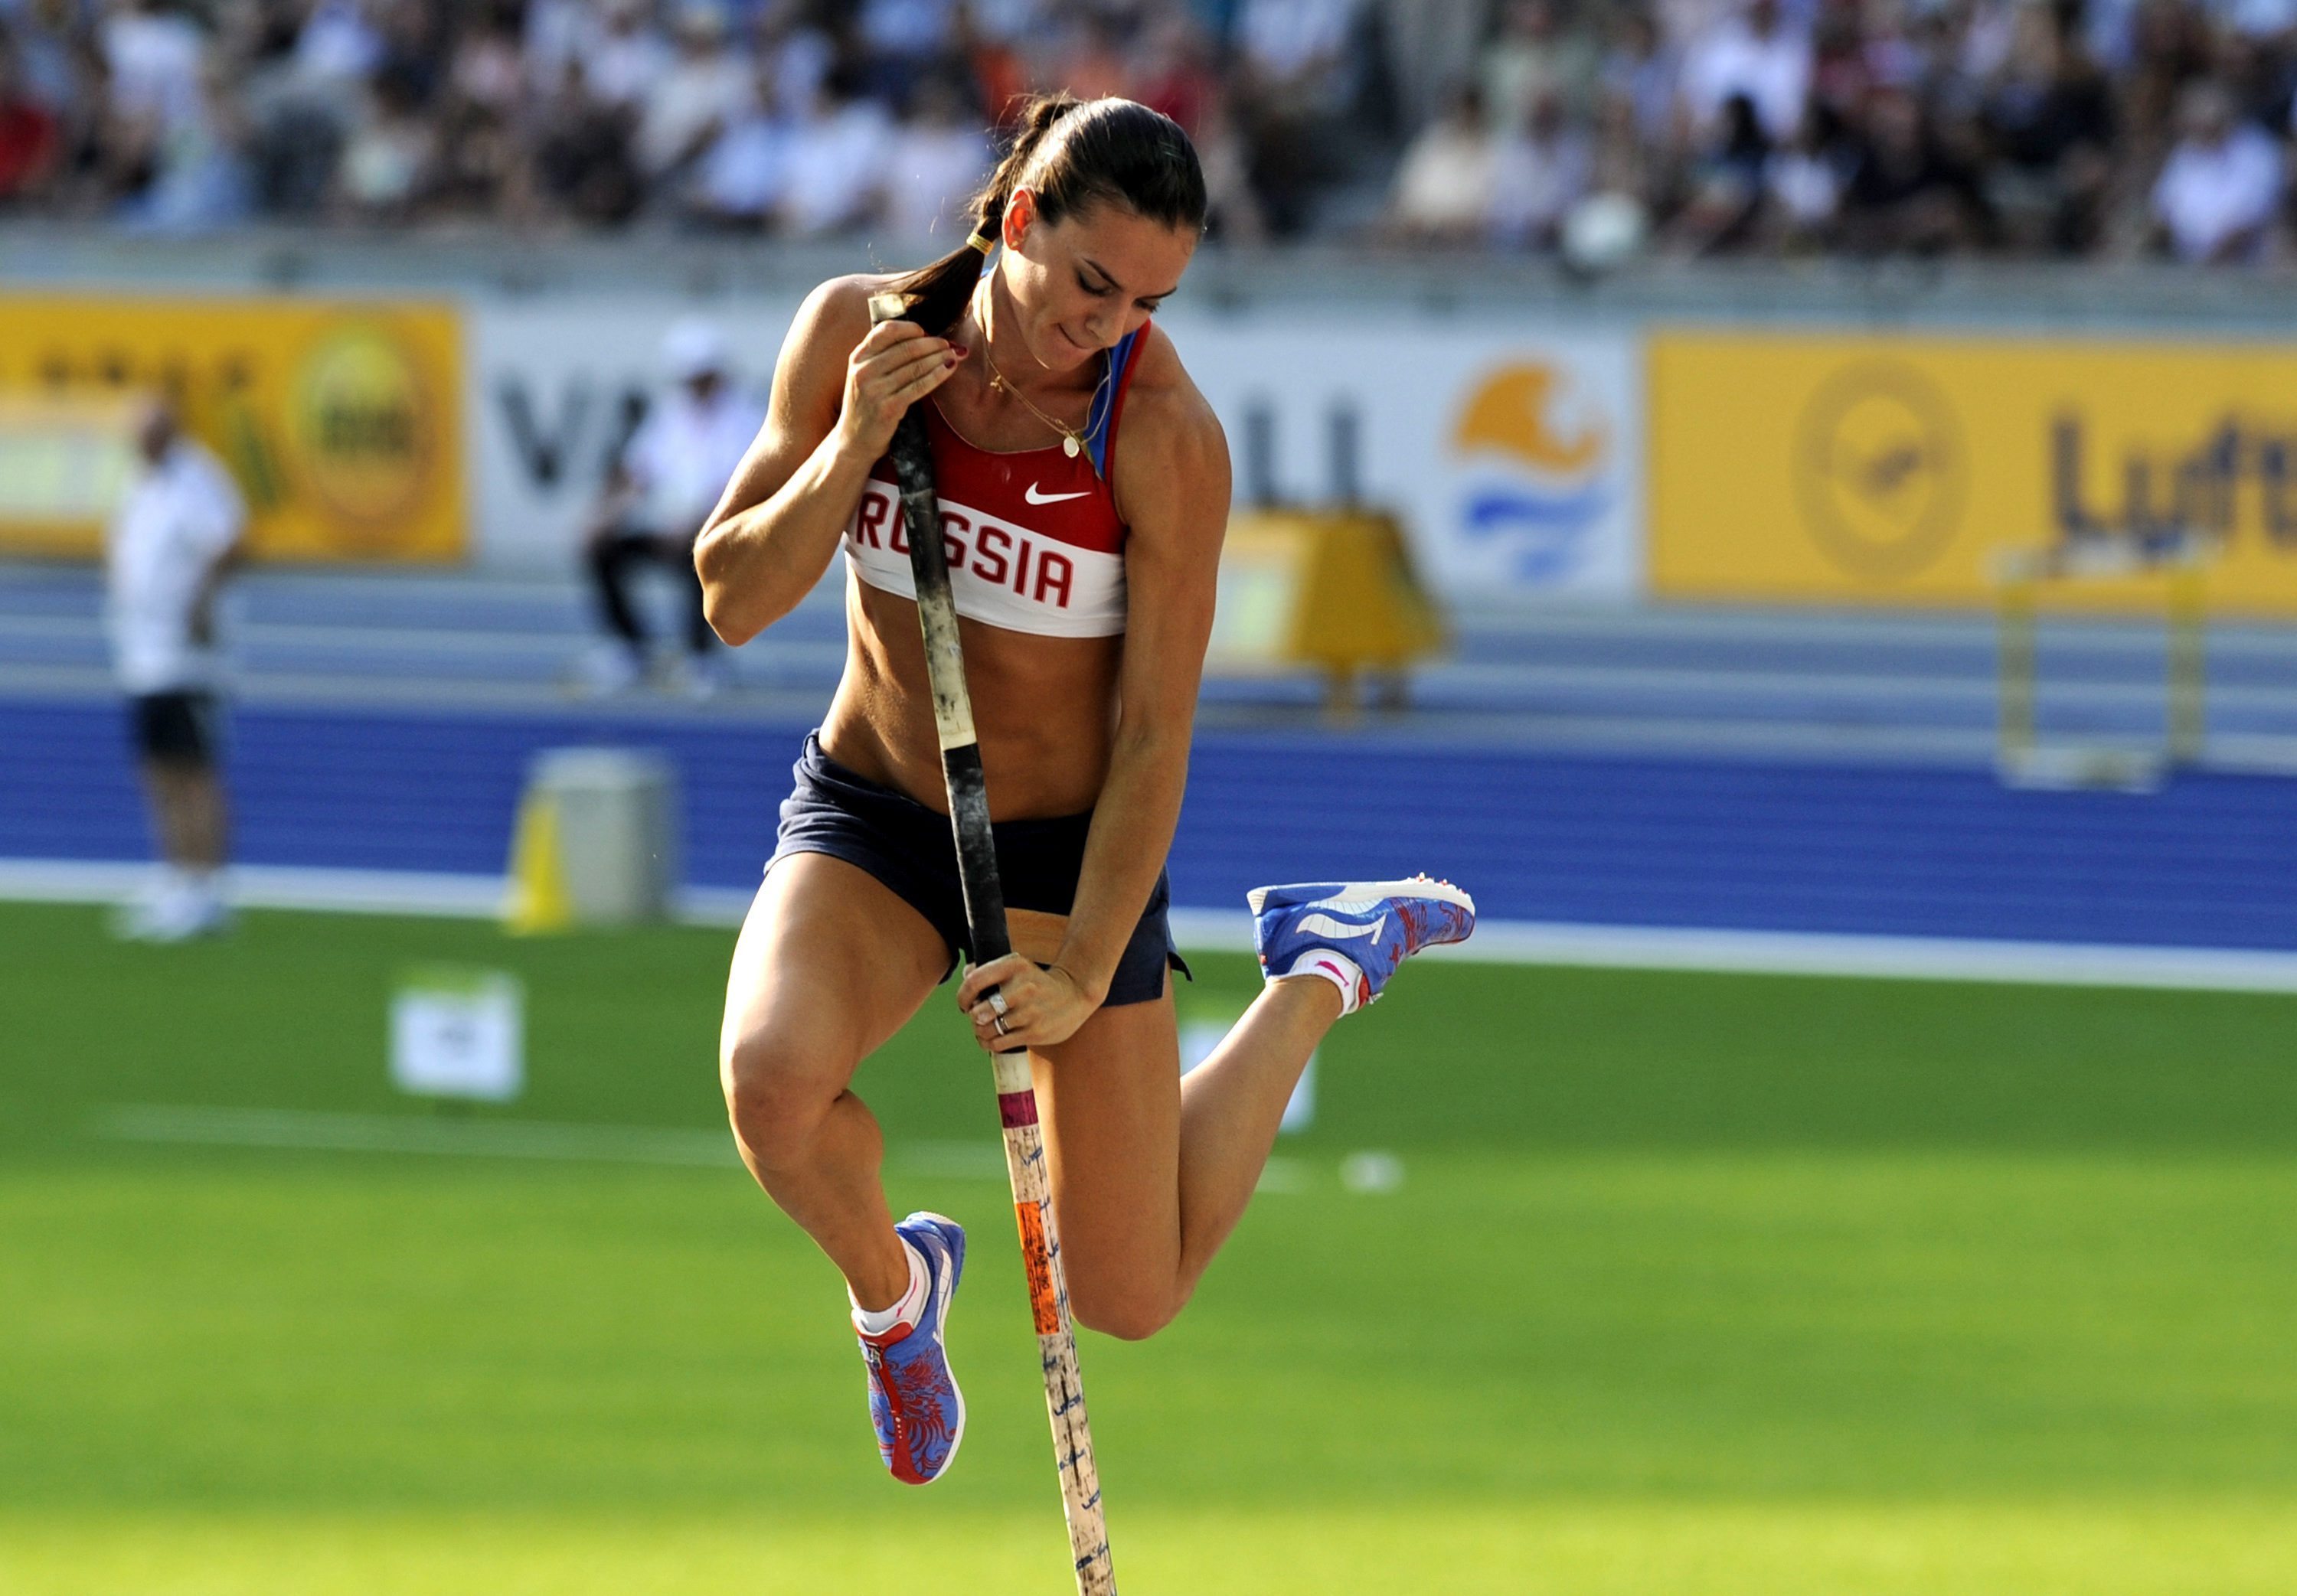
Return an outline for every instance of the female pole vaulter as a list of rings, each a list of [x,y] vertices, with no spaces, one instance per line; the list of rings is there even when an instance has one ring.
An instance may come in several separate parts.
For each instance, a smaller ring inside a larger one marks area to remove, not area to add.
[[[1074,1318],[1109,1335],[1147,1337],[1176,1314],[1248,1203],[1303,1065],[1331,1024],[1376,997],[1405,956],[1472,930],[1468,894],[1430,880],[1266,887],[1249,894],[1267,987],[1207,1063],[1180,1080],[1164,864],[1179,814],[1231,481],[1223,431],[1150,317],[1180,284],[1201,235],[1206,198],[1196,153],[1176,123],[1129,100],[1037,99],[975,209],[976,235],[939,263],[901,277],[840,277],[816,289],[799,313],[778,366],[769,417],[696,547],[711,625],[737,646],[791,610],[844,548],[848,559],[849,661],[824,724],[805,744],[767,872],[734,952],[721,1037],[721,1080],[740,1150],[761,1185],[843,1271],[869,1372],[870,1404],[884,1460],[900,1480],[927,1484],[948,1468],[964,1427],[943,1336],[965,1254],[960,1227],[929,1213],[894,1222],[881,1188],[881,1131],[848,1084],[857,1065],[912,1016],[966,950],[965,918],[889,442],[908,407],[923,402],[1016,955],[970,969],[956,992],[979,1045],[1029,1048]],[[910,295],[918,324],[870,321],[869,297]]]

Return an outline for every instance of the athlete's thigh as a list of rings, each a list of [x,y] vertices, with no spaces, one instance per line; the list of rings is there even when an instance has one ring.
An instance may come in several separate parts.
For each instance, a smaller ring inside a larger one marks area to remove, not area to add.
[[[1180,1252],[1180,1088],[1177,1034],[1169,975],[1157,1000],[1099,1009],[1068,1041],[1040,1051],[1033,1060],[1057,1216],[1072,1293],[1081,1299],[1121,1296],[1145,1282],[1168,1289],[1177,1272]]]
[[[780,1086],[817,1086],[831,1097],[842,1090],[855,1067],[912,1016],[946,972],[950,952],[937,932],[919,912],[862,868],[827,854],[800,853],[783,858],[768,872],[745,921],[733,958],[721,1033],[721,1056],[729,1070],[770,1071]]]

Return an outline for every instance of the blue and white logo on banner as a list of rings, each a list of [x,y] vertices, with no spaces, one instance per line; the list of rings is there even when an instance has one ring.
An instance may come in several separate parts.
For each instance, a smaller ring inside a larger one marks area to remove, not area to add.
[[[1538,588],[1577,586],[1618,505],[1618,427],[1600,393],[1568,364],[1527,358],[1486,370],[1476,379],[1457,412],[1448,443],[1456,465],[1458,536],[1478,553],[1477,563],[1494,564],[1512,584]]]

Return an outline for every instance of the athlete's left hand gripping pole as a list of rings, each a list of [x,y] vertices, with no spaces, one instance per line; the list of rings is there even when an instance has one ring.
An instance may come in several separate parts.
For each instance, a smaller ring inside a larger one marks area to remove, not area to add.
[[[996,1090],[1080,1596],[1116,1596],[1114,1577],[1027,1052],[1019,1049],[994,1055]],[[890,450],[899,482],[973,957],[977,964],[989,962],[1011,951],[994,851],[984,772],[976,736],[934,490],[928,440],[920,409],[913,406],[898,425]],[[873,321],[901,319],[908,307],[897,295],[880,295],[869,303]]]

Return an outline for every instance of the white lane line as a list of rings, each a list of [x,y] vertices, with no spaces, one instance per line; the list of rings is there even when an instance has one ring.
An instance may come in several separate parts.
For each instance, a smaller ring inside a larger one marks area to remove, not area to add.
[[[515,1121],[490,1122],[283,1109],[243,1109],[189,1106],[128,1105],[99,1111],[91,1127],[99,1137],[112,1140],[305,1150],[372,1152],[731,1168],[737,1161],[729,1132]]]
[[[88,1128],[101,1139],[145,1144],[622,1164],[728,1170],[740,1167],[729,1132],[523,1121],[475,1122],[398,1115],[281,1109],[251,1109],[178,1105],[122,1105],[98,1110]],[[888,1144],[885,1168],[896,1177],[1005,1183],[1007,1172],[1001,1147],[985,1138],[981,1142],[916,1141]],[[1270,1158],[1258,1184],[1261,1191],[1295,1194],[1310,1185],[1309,1166],[1298,1159],[1279,1156]]]
[[[238,907],[453,917],[493,917],[501,912],[506,895],[506,878],[490,875],[237,866],[226,872],[226,892]],[[156,880],[156,868],[134,861],[0,858],[0,901],[105,904],[122,902]]]
[[[125,1105],[100,1110],[89,1127],[100,1139],[140,1143],[622,1164],[725,1169],[740,1166],[729,1131],[519,1121],[473,1121],[400,1115],[280,1109],[250,1109],[177,1105]],[[981,1143],[924,1142],[896,1144],[888,1149],[888,1164],[901,1173],[950,1178],[1003,1179],[1002,1156],[993,1141]]]
[[[1483,920],[1468,943],[1431,949],[1427,957],[1483,963],[1741,974],[1782,975],[2297,994],[2297,953],[2266,950],[1961,939]],[[1174,938],[1184,950],[1251,951],[1251,921],[1245,912],[1174,909],[1171,916]]]
[[[2297,994],[2297,951],[1623,926],[1484,919],[1469,944],[1432,950],[1430,957],[1495,964]],[[501,876],[247,866],[230,872],[232,899],[243,908],[490,918],[501,912],[506,884]],[[101,903],[123,901],[152,876],[148,866],[111,861],[0,859],[0,901]],[[1245,910],[1174,909],[1171,916],[1174,937],[1184,950],[1251,952],[1251,919]],[[687,888],[674,901],[675,917],[686,925],[738,926],[754,889]]]
[[[491,919],[501,915],[509,890],[506,878],[495,875],[243,865],[227,871],[226,890],[233,903],[243,909],[399,915],[427,917]],[[112,904],[125,901],[156,880],[154,866],[124,861],[0,858],[0,901]],[[681,923],[709,926],[739,926],[755,889],[681,888],[673,898],[673,913]]]

